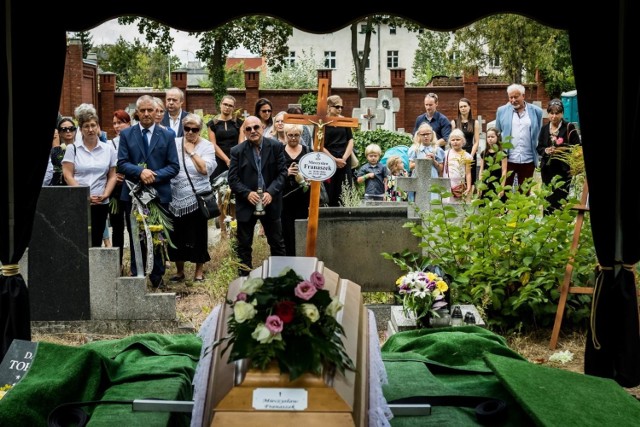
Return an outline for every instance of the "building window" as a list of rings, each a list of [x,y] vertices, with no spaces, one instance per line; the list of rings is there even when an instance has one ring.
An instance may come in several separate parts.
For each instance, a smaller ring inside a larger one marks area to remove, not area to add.
[[[361,24],[360,27],[360,34],[364,34],[366,33],[367,25],[365,24]]]
[[[399,65],[399,51],[395,50],[393,51],[387,51],[387,68],[397,68]]]
[[[370,55],[369,55],[365,64],[365,69],[370,69]],[[358,51],[359,58],[361,59],[363,57],[364,53],[363,51]]]
[[[489,63],[490,67],[495,68],[499,68],[500,66],[500,60],[499,56],[496,55],[491,59]]]
[[[325,51],[324,54],[324,59],[325,57],[324,63],[324,67],[330,69],[336,69],[336,52],[334,51]]]
[[[455,61],[459,56],[459,52],[457,51],[451,51],[449,55],[450,62],[451,61]]]
[[[284,57],[284,61],[286,66],[291,67],[295,66],[295,51],[289,51],[288,55]]]
[[[390,26],[389,29],[391,35],[396,35],[397,31],[396,26]]]

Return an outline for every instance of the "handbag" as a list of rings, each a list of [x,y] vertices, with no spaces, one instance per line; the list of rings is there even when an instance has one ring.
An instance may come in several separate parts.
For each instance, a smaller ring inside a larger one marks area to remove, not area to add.
[[[355,169],[358,168],[359,165],[359,161],[357,157],[353,151],[352,150],[349,161],[351,169]]]
[[[183,164],[188,180],[195,195],[199,209],[204,218],[211,219],[218,217],[221,213],[213,189],[199,192],[201,193],[196,192],[185,163],[184,147],[182,147]]]

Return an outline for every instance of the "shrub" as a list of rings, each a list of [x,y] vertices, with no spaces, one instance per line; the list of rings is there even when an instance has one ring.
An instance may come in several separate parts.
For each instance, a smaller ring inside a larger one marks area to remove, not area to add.
[[[531,190],[529,195],[507,189],[505,202],[495,195],[504,189],[497,182],[494,189],[487,190],[488,198],[456,206],[442,204],[440,200],[433,200],[430,212],[420,212],[420,222],[404,224],[416,237],[420,237],[422,253],[410,252],[383,253],[384,258],[391,260],[405,270],[421,268],[430,264],[438,265],[452,276],[452,299],[458,303],[475,304],[483,313],[489,326],[500,331],[529,330],[553,325],[559,297],[559,290],[569,258],[576,216],[572,206],[577,203],[577,199],[569,200],[562,208],[547,216],[542,216],[542,208],[547,203],[545,197],[558,182],[553,181],[549,187],[526,180],[521,187],[524,192]],[[572,282],[574,286],[593,286],[596,258],[588,219],[585,215],[578,249],[574,257]],[[569,294],[565,314],[566,324],[583,327],[589,316],[591,295]],[[445,198],[451,194],[434,186],[431,191]],[[483,178],[488,177],[489,171],[484,171]]]
[[[391,131],[384,129],[369,130],[363,131],[358,129],[354,131],[354,150],[359,160],[361,165],[366,163],[366,159],[364,155],[365,149],[367,145],[374,143],[380,146],[383,154],[390,148],[400,145],[410,146],[412,143],[411,137],[407,134]]]

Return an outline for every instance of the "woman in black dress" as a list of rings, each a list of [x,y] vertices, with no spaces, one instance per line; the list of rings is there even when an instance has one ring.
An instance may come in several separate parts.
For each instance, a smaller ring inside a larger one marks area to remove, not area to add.
[[[209,139],[214,145],[217,165],[210,177],[211,183],[219,175],[228,169],[230,161],[230,151],[232,147],[236,145],[244,139],[244,135],[242,129],[242,122],[234,117],[235,99],[232,95],[223,96],[219,106],[220,112],[219,116],[211,120],[207,123]]]
[[[351,128],[326,126],[325,130],[323,151],[334,158],[337,168],[335,173],[325,184],[328,195],[330,207],[337,207],[341,205],[341,196],[344,185],[352,186],[353,180],[353,172],[351,168],[349,160],[354,146],[353,136]],[[328,116],[338,117],[342,115],[343,107],[343,101],[337,94],[327,97]]]
[[[286,140],[285,153],[285,157],[288,173],[285,183],[283,193],[283,207],[281,217],[282,226],[286,252],[286,256],[296,256],[295,247],[295,219],[308,219],[308,213],[310,194],[309,184],[299,173],[298,163],[303,156],[310,151],[305,145],[301,144],[301,140],[303,129],[303,125],[291,124],[285,124],[284,131]]]
[[[570,168],[567,163],[557,158],[557,155],[571,146],[580,144],[580,138],[577,130],[574,124],[570,123],[563,119],[563,114],[564,110],[562,102],[558,99],[552,99],[549,103],[547,109],[549,122],[541,128],[537,149],[540,159],[540,169],[542,182],[547,185],[551,183],[552,179],[556,176],[560,176],[564,183],[555,189],[546,199],[550,205],[544,209],[544,215],[549,214],[560,207],[563,200],[567,198],[569,192],[571,180]]]

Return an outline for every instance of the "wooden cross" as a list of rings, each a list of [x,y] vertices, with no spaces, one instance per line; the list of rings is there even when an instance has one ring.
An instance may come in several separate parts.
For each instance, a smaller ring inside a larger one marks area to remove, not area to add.
[[[339,127],[347,127],[354,128],[359,126],[357,118],[352,118],[327,116],[328,79],[319,79],[317,99],[317,111],[316,115],[293,114],[284,114],[284,123],[305,125],[314,124],[314,138],[313,147],[314,151],[322,151],[324,147],[324,126]],[[311,188],[309,212],[306,246],[306,256],[311,257],[315,256],[318,225],[320,190],[320,181],[311,181]]]

